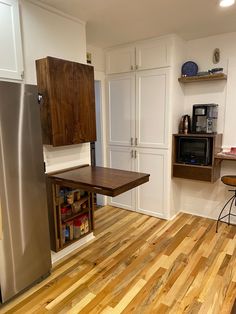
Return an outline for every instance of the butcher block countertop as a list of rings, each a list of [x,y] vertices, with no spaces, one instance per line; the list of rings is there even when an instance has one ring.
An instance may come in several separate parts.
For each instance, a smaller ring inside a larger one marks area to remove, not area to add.
[[[55,184],[56,183],[62,184],[63,181],[70,183],[71,187],[79,188],[89,192],[94,192],[100,194],[114,197],[129,190],[134,188],[144,183],[149,181],[150,174],[115,169],[103,167],[91,166],[85,166],[66,170],[62,172],[48,174],[48,177],[54,180]]]

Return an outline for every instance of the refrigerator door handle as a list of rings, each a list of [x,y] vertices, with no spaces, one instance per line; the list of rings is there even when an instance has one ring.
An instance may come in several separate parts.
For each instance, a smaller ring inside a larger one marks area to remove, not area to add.
[[[0,200],[0,240],[2,240],[3,236],[2,221],[2,213],[1,202],[1,198]]]

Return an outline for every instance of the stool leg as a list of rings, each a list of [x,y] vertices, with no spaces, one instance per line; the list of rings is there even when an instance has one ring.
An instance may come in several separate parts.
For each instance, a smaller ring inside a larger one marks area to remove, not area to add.
[[[218,225],[221,218],[221,216],[224,210],[231,200],[234,200],[235,196],[234,194],[226,203],[222,209],[218,217],[217,221],[216,230],[216,234],[218,231]]]
[[[231,203],[230,206],[229,214],[228,221],[228,225],[230,225],[230,218],[232,207],[233,204],[236,198],[236,195],[233,196],[235,197],[233,198]],[[234,193],[236,194],[236,192]]]

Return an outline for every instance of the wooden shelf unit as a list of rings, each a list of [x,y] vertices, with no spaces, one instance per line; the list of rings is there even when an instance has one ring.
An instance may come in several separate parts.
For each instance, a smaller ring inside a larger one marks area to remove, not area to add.
[[[216,74],[212,74],[201,76],[194,76],[182,77],[178,78],[178,81],[182,83],[187,83],[198,82],[209,81],[226,80],[227,80],[227,75],[223,73],[218,73]]]
[[[66,203],[65,202],[59,192],[64,189],[71,189],[71,193],[76,193],[79,189],[74,189],[75,187],[65,180],[61,180],[60,183],[53,178],[49,176],[47,179],[48,200],[49,218],[50,233],[51,245],[51,249],[56,252],[60,251],[69,245],[74,243],[82,238],[92,232],[94,228],[93,217],[93,193],[89,192],[85,192],[85,195],[80,198],[82,199],[76,200],[77,206],[81,206],[83,204],[87,202],[88,207],[81,209],[75,213],[71,213],[71,215],[63,219],[61,213],[61,208],[72,206]],[[80,218],[85,215],[89,216],[88,217],[88,232],[81,234],[79,238],[74,238],[70,240],[65,240],[65,238],[63,226],[70,222],[74,222],[74,220]]]
[[[215,157],[216,154],[221,151],[222,139],[222,134],[174,134],[172,144],[172,176],[174,177],[211,182],[217,181],[220,176],[220,172],[221,162],[217,159]],[[178,150],[177,144],[179,137],[207,138],[211,138],[212,152],[211,157],[212,161],[210,165],[205,166],[201,165],[178,163],[177,160],[177,148]]]

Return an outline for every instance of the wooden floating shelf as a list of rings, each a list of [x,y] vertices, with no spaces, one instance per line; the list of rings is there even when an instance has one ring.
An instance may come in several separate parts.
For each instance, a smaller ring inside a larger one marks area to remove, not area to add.
[[[216,73],[218,74],[213,74],[201,76],[194,76],[182,77],[178,78],[178,81],[182,83],[188,83],[195,82],[208,81],[223,80],[227,80],[227,75],[223,73]]]
[[[199,165],[195,164],[179,163],[174,163],[172,164],[176,166],[187,167],[193,167],[207,169],[212,169],[212,165]]]
[[[62,222],[65,223],[74,219],[82,215],[89,213],[89,209],[87,208],[83,210],[78,212],[78,213],[73,214],[70,216],[64,219],[62,219]]]

